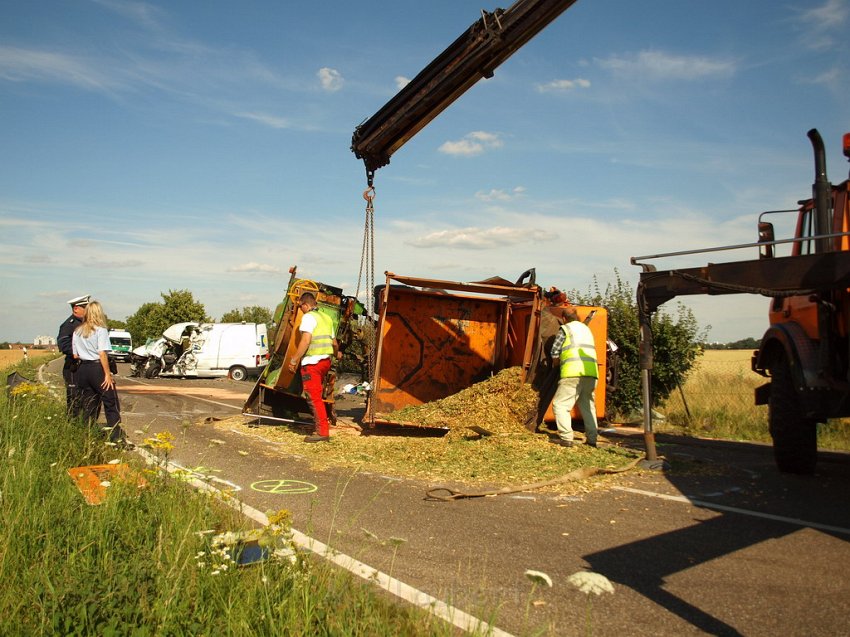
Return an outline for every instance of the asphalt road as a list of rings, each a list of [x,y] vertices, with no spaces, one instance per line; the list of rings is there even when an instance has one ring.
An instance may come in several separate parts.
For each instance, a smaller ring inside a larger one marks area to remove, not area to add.
[[[226,380],[131,379],[121,376],[118,381],[125,427],[133,440],[135,430],[170,430],[181,439],[173,455],[175,462],[238,488],[238,497],[259,511],[287,509],[293,512],[294,528],[511,634],[584,635],[589,616],[593,635],[845,635],[850,631],[850,459],[844,454],[823,454],[816,477],[783,476],[775,471],[769,446],[736,443],[682,444],[682,440],[659,438],[659,453],[672,462],[662,471],[634,471],[607,479],[606,486],[577,497],[538,492],[442,502],[425,499],[426,489],[440,485],[360,471],[311,469],[297,448],[263,440],[261,427],[254,436],[211,425],[187,427],[183,423],[237,415],[252,383]],[[603,574],[613,583],[615,593],[587,596],[566,582],[571,573],[588,570]],[[532,588],[525,569],[541,570],[551,577],[554,586]],[[636,444],[640,438],[616,437],[620,444]]]

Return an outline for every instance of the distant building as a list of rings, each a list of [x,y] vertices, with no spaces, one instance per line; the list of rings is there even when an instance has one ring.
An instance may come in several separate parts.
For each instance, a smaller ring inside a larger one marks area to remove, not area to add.
[[[48,347],[56,345],[56,338],[53,336],[37,336],[33,341],[33,347]]]

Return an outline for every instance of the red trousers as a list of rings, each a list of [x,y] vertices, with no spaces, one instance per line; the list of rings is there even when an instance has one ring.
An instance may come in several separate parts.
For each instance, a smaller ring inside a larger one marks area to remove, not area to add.
[[[301,365],[301,376],[303,388],[308,397],[308,402],[314,421],[317,435],[329,436],[329,424],[326,409],[322,397],[324,380],[331,367],[331,358],[325,358],[312,365]]]

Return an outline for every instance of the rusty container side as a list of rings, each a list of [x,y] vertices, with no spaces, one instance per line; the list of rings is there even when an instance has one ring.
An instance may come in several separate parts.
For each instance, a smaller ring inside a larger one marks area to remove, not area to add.
[[[401,287],[386,288],[378,347],[380,359],[377,366],[379,376],[374,396],[376,413],[385,415],[408,405],[416,405],[446,397],[487,378],[504,366],[509,306],[508,299],[445,293]]]

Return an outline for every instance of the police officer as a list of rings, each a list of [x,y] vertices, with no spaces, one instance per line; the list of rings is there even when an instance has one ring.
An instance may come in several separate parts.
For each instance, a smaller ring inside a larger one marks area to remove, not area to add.
[[[61,353],[65,354],[65,360],[62,373],[66,388],[66,405],[68,416],[77,416],[79,409],[73,371],[74,360],[72,346],[72,337],[75,329],[83,322],[90,299],[90,295],[84,295],[67,301],[71,307],[71,315],[60,326],[57,341],[57,345]]]

